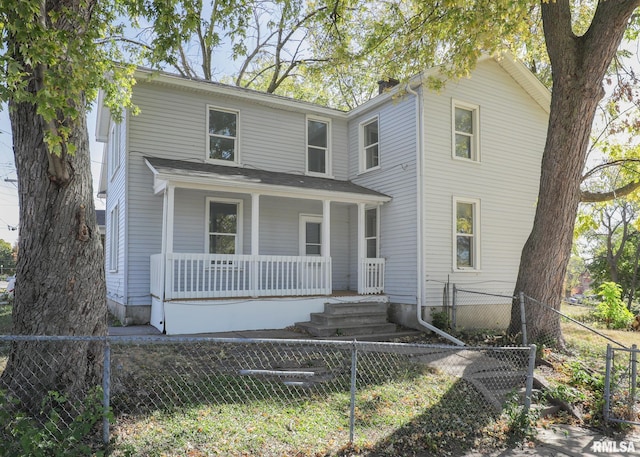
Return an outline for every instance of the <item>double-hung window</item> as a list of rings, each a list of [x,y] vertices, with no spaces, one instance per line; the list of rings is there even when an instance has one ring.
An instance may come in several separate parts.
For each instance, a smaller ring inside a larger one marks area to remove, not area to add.
[[[238,156],[238,112],[211,107],[208,107],[208,145],[207,158],[212,161],[223,163],[239,163]]]
[[[109,178],[113,178],[114,174],[118,169],[120,165],[120,136],[121,128],[120,124],[114,122],[111,126],[109,133],[108,144],[107,146],[108,150],[108,155],[107,159],[108,169]]]
[[[479,212],[480,204],[478,200],[466,200],[454,198],[454,209],[455,213],[454,228],[454,267],[458,270],[475,270],[479,269]]]
[[[330,165],[330,124],[327,120],[312,118],[307,118],[307,173],[314,174],[327,175]]]
[[[119,206],[117,205],[110,211],[108,241],[109,239],[109,271],[114,272],[118,271],[119,249]]]
[[[475,105],[454,101],[452,103],[453,146],[453,157],[459,159],[464,159],[472,161],[480,161],[479,140],[479,107]]]
[[[361,145],[361,171],[365,171],[379,167],[379,121],[377,117],[364,122],[360,125]]]
[[[207,252],[211,254],[225,254],[232,255],[241,253],[242,213],[242,201],[210,199],[207,202],[207,235],[206,240],[207,248]]]
[[[377,258],[379,253],[378,250],[379,245],[378,240],[378,207],[365,210],[365,233],[366,255],[367,258]]]

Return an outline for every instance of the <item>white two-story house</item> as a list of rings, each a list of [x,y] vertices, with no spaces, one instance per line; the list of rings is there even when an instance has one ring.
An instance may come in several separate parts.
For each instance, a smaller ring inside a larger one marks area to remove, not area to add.
[[[437,93],[422,83],[434,70],[386,91],[352,111],[345,112],[280,96],[163,73],[138,70],[132,99],[141,112],[116,124],[101,104],[98,111],[97,139],[106,143],[100,192],[106,196],[106,274],[109,309],[126,324],[148,322],[169,334],[276,328],[303,321],[329,301],[384,301],[395,307],[397,316],[428,315],[422,308],[441,305],[441,282],[446,279],[515,282],[521,250],[532,224],[538,190],[540,164],[546,133],[551,94],[523,65],[507,57],[485,57],[468,78],[449,83]],[[405,325],[416,324],[407,316]]]

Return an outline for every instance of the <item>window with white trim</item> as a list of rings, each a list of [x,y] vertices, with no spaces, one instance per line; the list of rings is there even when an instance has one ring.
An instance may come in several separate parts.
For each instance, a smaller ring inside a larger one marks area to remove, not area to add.
[[[307,141],[307,173],[312,174],[327,175],[330,167],[330,123],[326,120],[315,118],[307,118],[307,133],[306,137]]]
[[[207,206],[206,210],[207,218],[206,251],[211,254],[229,254],[233,255],[242,253],[241,241],[242,227],[242,201],[238,200],[218,199],[211,198],[207,200]]]
[[[108,147],[108,158],[107,156],[108,172],[109,178],[112,178],[119,167],[120,163],[120,135],[121,127],[119,123],[112,122],[111,129],[110,128],[107,149]]]
[[[460,102],[453,100],[452,105],[453,143],[453,158],[462,159],[473,161],[480,161],[479,140],[479,106]]]
[[[300,214],[300,256],[320,256],[322,253],[322,216],[316,215]]]
[[[379,167],[379,120],[377,116],[360,124],[361,163],[361,171],[365,171]]]
[[[238,121],[239,113],[236,111],[220,109],[221,108],[208,107],[208,143],[207,158],[212,161],[223,163],[238,163]]]
[[[365,234],[366,256],[368,258],[377,258],[379,254],[378,231],[379,233],[378,218],[378,207],[365,210]]]
[[[119,249],[119,205],[116,205],[110,212],[109,235],[109,271],[114,272],[118,271]]]
[[[479,269],[479,213],[480,202],[478,200],[454,199],[454,209],[455,213],[454,222],[454,267],[458,270],[475,270]]]

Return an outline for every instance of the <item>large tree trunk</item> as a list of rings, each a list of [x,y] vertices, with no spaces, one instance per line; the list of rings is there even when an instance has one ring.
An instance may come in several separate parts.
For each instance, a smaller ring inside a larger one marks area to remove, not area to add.
[[[77,147],[75,154],[64,154],[55,160],[57,169],[69,178],[66,182],[52,176],[47,149],[43,141],[44,124],[34,105],[27,103],[10,103],[10,114],[19,187],[20,223],[19,253],[13,317],[13,333],[20,335],[76,335],[87,336],[106,335],[106,298],[102,248],[95,218],[87,127],[84,111],[78,121],[64,120],[73,127],[69,142]],[[6,368],[0,379],[0,385],[20,400],[23,408],[36,413],[43,397],[50,391],[64,393],[70,398],[81,398],[88,388],[100,384],[102,349],[100,344],[83,342],[15,342],[12,347]],[[84,100],[77,100],[78,107],[84,106]]]
[[[553,86],[549,123],[542,163],[539,193],[533,229],[523,249],[515,290],[515,296],[522,292],[540,302],[559,308],[567,266],[571,250],[575,219],[580,196],[580,186],[592,124],[598,103],[604,94],[602,83],[606,71],[621,41],[631,15],[640,2],[636,0],[625,0],[600,2],[589,30],[581,38],[572,33],[570,0],[558,0],[550,3],[542,2],[542,12],[546,43],[552,66]],[[563,346],[559,315],[528,299],[525,311],[529,341]],[[510,332],[514,334],[520,330],[520,308],[517,299],[512,307]]]

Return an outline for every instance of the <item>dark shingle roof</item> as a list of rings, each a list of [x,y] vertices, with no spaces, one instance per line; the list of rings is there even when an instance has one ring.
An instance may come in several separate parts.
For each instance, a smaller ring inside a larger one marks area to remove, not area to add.
[[[382,197],[389,197],[384,194],[351,182],[326,178],[254,169],[202,163],[147,157],[143,157],[155,170],[162,173],[177,173],[191,175],[200,175],[207,174],[219,176],[228,179],[232,182],[236,180],[240,183],[248,180],[255,183],[296,188],[315,189],[324,191],[349,193]]]

